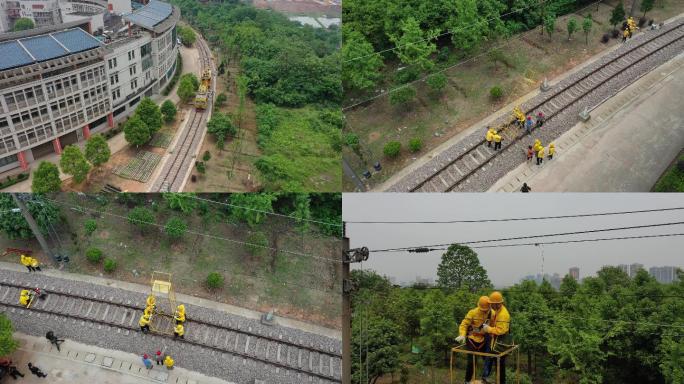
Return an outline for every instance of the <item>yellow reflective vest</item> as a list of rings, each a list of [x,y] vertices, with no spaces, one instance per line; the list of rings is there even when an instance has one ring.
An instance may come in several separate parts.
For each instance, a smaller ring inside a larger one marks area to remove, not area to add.
[[[459,327],[459,336],[467,336],[475,342],[480,343],[484,340],[484,333],[480,332],[468,332],[472,328],[479,328],[487,319],[489,315],[489,311],[483,312],[478,308],[474,308],[469,311],[466,316],[462,321]]]

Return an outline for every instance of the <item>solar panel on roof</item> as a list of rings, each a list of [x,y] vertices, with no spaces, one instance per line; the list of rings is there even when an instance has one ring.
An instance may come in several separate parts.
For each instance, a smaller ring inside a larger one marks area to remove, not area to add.
[[[166,19],[172,14],[172,6],[169,4],[154,0],[150,0],[150,2],[144,7],[128,15],[124,16],[124,19],[147,28],[152,28]]]
[[[53,38],[48,35],[41,35],[43,36],[38,36],[19,40],[22,44],[37,61],[41,61],[62,56],[68,53],[65,49],[58,44]]]
[[[51,34],[52,36],[68,49],[72,53],[86,50],[97,47],[101,44],[98,40],[81,29],[78,28]]]
[[[0,55],[0,70],[3,70],[28,64],[33,62],[33,60],[16,41],[7,41],[9,42],[0,43],[0,52],[2,52],[2,55]]]

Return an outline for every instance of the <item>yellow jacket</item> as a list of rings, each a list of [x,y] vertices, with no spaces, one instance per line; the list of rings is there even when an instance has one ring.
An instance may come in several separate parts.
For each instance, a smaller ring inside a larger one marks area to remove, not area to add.
[[[22,265],[26,266],[30,266],[31,264],[31,258],[22,254],[21,257],[20,261]]]
[[[493,140],[498,143],[499,142],[501,142],[502,138],[500,135],[496,134],[493,136]]]
[[[139,326],[142,327],[150,324],[150,320],[145,318],[145,316],[142,316],[139,321]]]
[[[38,267],[39,264],[37,259],[29,257],[28,259],[30,259],[30,265],[35,268]]]
[[[174,360],[168,355],[167,355],[163,362],[166,367],[171,368],[174,366]]]
[[[549,147],[549,155],[554,155],[555,153],[555,147]]]
[[[480,332],[469,332],[470,328],[479,328],[485,321],[489,317],[489,312],[483,312],[478,308],[474,308],[469,311],[466,316],[462,321],[459,327],[459,336],[467,336],[475,342],[480,343],[484,340],[484,333]]]
[[[488,332],[492,337],[491,343],[491,347],[494,348],[496,344],[498,336],[502,336],[508,334],[510,329],[510,315],[506,307],[502,305],[500,309],[496,311],[492,309],[489,321],[490,328]]]
[[[184,334],[184,327],[180,324],[174,328],[174,332],[179,336],[183,336]]]
[[[29,304],[30,300],[30,296],[28,295],[20,295],[20,297],[19,301],[21,305],[26,306]]]
[[[491,142],[493,140],[493,136],[494,136],[493,132],[491,129],[487,131],[486,136],[486,141]]]
[[[544,156],[544,147],[540,147],[542,148],[538,151],[537,156],[539,158],[543,158]]]

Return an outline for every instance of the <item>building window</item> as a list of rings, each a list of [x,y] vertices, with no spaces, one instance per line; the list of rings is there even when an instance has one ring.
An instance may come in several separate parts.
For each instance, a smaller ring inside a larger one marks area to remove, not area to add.
[[[12,164],[18,161],[18,157],[15,153],[15,155],[11,155],[3,158],[0,158],[0,167],[2,167],[6,165]]]
[[[128,54],[128,60],[130,61],[134,59],[135,59],[135,51],[133,50],[134,51],[129,51]]]
[[[132,76],[136,74],[136,66],[134,65],[130,67],[129,68],[129,72],[130,76]]]
[[[119,81],[118,72],[110,77],[110,83],[111,85],[118,84]]]
[[[112,69],[116,67],[117,65],[117,59],[115,58],[108,60],[109,69]]]
[[[119,98],[120,96],[120,88],[116,88],[118,89],[113,90],[112,94],[112,98],[115,100]]]
[[[131,82],[131,89],[136,89],[137,87],[137,79],[133,79]]]

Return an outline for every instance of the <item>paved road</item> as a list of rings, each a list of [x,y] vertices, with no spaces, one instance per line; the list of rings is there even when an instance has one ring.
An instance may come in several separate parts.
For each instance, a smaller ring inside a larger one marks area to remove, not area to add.
[[[551,161],[547,161],[540,167],[530,163],[522,165],[512,171],[493,186],[489,191],[518,191],[524,181],[533,188],[533,192],[648,192],[671,162],[684,147],[684,110],[681,96],[684,92],[684,53],[677,57],[647,75],[593,111],[589,124],[579,124],[561,137],[556,143],[563,142],[566,148],[557,150],[557,156]]]

